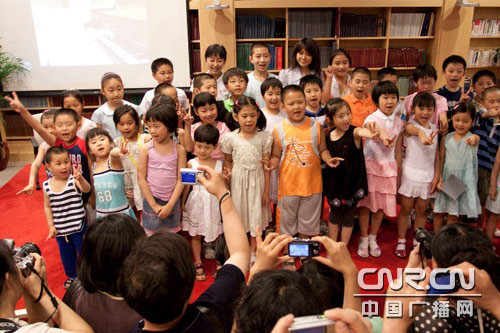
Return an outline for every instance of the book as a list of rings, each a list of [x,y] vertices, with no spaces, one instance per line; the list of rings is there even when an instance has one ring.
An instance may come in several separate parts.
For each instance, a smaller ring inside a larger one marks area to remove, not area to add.
[[[471,36],[500,36],[500,20],[498,19],[478,19],[473,21],[472,27]]]
[[[414,48],[408,47],[410,48],[390,48],[388,51],[388,66],[393,67],[415,67],[421,64],[425,64],[425,51],[421,49]]]
[[[288,33],[290,38],[302,38],[306,37],[313,38],[325,38],[334,36],[335,32],[335,25],[334,21],[336,9],[326,10],[289,10],[289,18],[288,25],[289,29]]]
[[[434,36],[434,24],[435,16],[434,12],[424,12],[422,13],[391,13],[390,30],[390,36],[397,37],[406,37],[429,36]]]
[[[485,67],[489,66],[494,67],[500,66],[500,48],[495,49],[470,49],[469,51],[468,58],[467,62],[469,67],[476,67],[478,66]]]
[[[362,48],[360,49],[345,49],[349,54],[351,58],[351,62],[350,66],[353,68],[357,67],[362,66],[370,68],[377,68],[385,66],[385,60],[386,50],[383,48]]]
[[[378,30],[381,36],[385,36],[381,34],[382,30],[386,30],[383,26],[385,20],[382,19],[373,14],[361,15],[349,13],[341,13],[340,16],[340,37],[374,37],[378,36]]]
[[[196,13],[192,12],[190,12],[190,26],[191,40],[198,40],[200,39],[199,28],[199,21],[198,16]]]

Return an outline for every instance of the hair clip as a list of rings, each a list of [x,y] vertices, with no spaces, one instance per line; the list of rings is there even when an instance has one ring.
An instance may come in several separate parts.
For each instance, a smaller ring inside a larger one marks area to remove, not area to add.
[[[234,104],[238,107],[240,107],[239,104],[238,100],[236,100]]]
[[[459,107],[460,103],[456,103],[452,108],[453,111],[457,110]]]

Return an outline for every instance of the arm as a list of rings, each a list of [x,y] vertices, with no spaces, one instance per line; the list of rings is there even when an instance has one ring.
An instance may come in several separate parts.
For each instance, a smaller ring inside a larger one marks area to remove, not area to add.
[[[500,168],[500,146],[497,152],[494,164],[491,175],[490,182],[490,188],[489,193],[491,200],[495,199],[496,195],[496,191],[498,176]]]
[[[441,143],[439,155],[439,167],[438,174],[439,180],[437,184],[437,189],[440,190],[441,190],[441,186],[443,183],[443,173],[445,160],[446,154],[445,141],[445,137],[443,137],[441,141]]]
[[[191,185],[185,185],[182,193],[181,200],[181,204],[180,204],[182,212],[183,211],[185,211],[185,206],[188,196],[189,192],[191,188]],[[192,168],[192,166],[190,162],[187,162],[187,168]]]
[[[340,164],[340,162],[344,160],[343,158],[336,157],[332,157],[330,152],[327,148],[325,136],[325,132],[322,130],[320,130],[320,142],[319,146],[320,156],[323,161],[330,167],[335,168]]]
[[[147,168],[149,149],[149,145],[143,145],[140,151],[139,156],[137,171],[137,177],[140,189],[144,198],[148,203],[153,210],[157,213],[162,208],[156,202],[150,190],[146,180],[147,174]]]
[[[91,190],[91,186],[86,180],[83,176],[80,170],[73,170],[73,176],[75,180],[75,184],[78,188],[80,190],[85,193],[89,193]]]
[[[266,170],[272,170],[277,168],[279,164],[281,157],[282,153],[281,146],[279,142],[273,134],[273,144],[271,152],[271,154],[268,166],[265,166]]]
[[[439,171],[440,169],[440,149],[436,149],[435,157],[434,170],[434,175],[433,179],[431,183],[430,193],[434,193],[437,189],[437,184],[439,183],[440,175]]]
[[[270,192],[270,178],[271,172],[268,170],[264,170],[265,184],[263,196],[263,200],[262,205],[265,206],[269,204],[270,200],[269,195],[270,195],[269,190]],[[269,158],[269,153],[267,153],[263,156],[265,160],[268,160]]]
[[[39,147],[38,153],[34,161],[31,165],[30,169],[29,182],[27,186],[15,194],[17,195],[23,192],[28,195],[31,195],[35,186],[36,175],[37,175],[42,164],[43,160],[45,156],[45,149],[42,148],[44,147]]]
[[[115,169],[123,169],[123,163],[121,159],[120,152],[120,148],[116,147],[110,151],[110,163],[112,168]],[[126,142],[122,142],[122,148],[124,144],[125,146],[127,142],[127,141]],[[123,154],[123,155],[127,155],[128,153],[127,151],[127,154]]]
[[[402,167],[403,157],[402,158],[403,152],[403,135],[400,135],[396,143],[395,152],[395,156],[397,164],[398,170],[397,188],[399,189],[401,182]]]
[[[191,113],[191,107],[189,107],[189,111],[188,112],[184,118],[184,146],[187,152],[193,152],[194,148],[194,142],[192,137],[191,136],[191,127],[194,120],[194,118]]]
[[[224,153],[223,172],[223,174],[227,181],[230,181],[233,164],[232,157],[232,156],[233,155]]]
[[[178,158],[177,175],[177,182],[175,186],[171,196],[167,204],[161,208],[161,210],[158,216],[161,218],[165,218],[171,214],[172,210],[182,194],[184,186],[181,182],[181,176],[180,169],[185,168],[186,164],[186,151],[181,145],[177,145]]]
[[[478,147],[480,139],[479,135],[473,134],[465,140],[465,143],[469,145],[474,147]]]
[[[334,75],[332,66],[330,64],[324,72],[326,77],[326,81],[324,82],[323,87],[321,102],[322,104],[326,104],[331,97],[331,90],[333,78],[333,74]]]
[[[185,148],[185,143],[186,145],[185,138],[185,133],[184,129],[180,128],[177,129],[177,134],[179,138],[179,142],[181,146]]]
[[[47,222],[48,228],[48,235],[46,239],[47,241],[51,238],[53,238],[57,235],[57,231],[54,225],[52,212],[51,210],[49,198],[45,191],[43,192],[44,204],[44,211]]]
[[[427,137],[427,136],[424,131],[418,128],[412,124],[407,124],[405,128],[404,133],[408,136],[417,136],[423,145],[429,145],[433,144],[433,140],[437,132],[433,132],[430,137]]]

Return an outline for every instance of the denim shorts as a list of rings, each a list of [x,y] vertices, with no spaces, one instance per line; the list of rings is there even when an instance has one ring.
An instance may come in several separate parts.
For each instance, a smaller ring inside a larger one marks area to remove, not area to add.
[[[169,216],[165,218],[161,219],[158,216],[154,211],[149,204],[146,199],[143,199],[143,203],[142,224],[143,228],[149,231],[155,232],[161,229],[167,229],[172,230],[179,229],[180,225],[181,214],[180,203],[180,199],[176,202]],[[169,201],[164,201],[158,198],[154,197],[156,203],[163,206],[167,204]]]

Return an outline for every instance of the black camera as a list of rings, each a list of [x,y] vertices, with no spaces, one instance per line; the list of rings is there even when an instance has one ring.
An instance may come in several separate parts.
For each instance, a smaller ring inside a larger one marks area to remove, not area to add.
[[[430,232],[427,230],[423,228],[418,228],[416,232],[415,233],[415,239],[420,245],[420,254],[421,256],[427,258],[425,259],[430,259],[432,258],[431,249],[431,245],[434,234]]]
[[[288,244],[288,255],[291,257],[308,257],[319,256],[320,252],[320,243],[316,241],[313,241],[309,239],[294,238],[292,242]]]
[[[4,240],[13,252],[13,258],[17,267],[20,269],[24,277],[28,277],[31,273],[34,262],[34,258],[29,253],[34,253],[41,254],[39,247],[35,244],[31,242],[26,243],[20,247],[15,247],[15,242],[11,239],[4,239]]]

